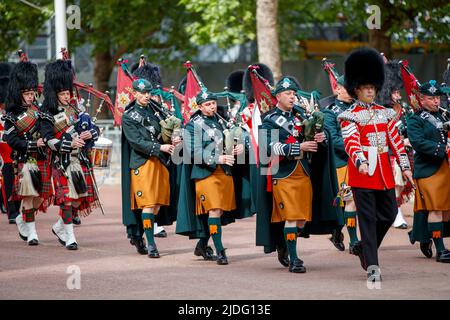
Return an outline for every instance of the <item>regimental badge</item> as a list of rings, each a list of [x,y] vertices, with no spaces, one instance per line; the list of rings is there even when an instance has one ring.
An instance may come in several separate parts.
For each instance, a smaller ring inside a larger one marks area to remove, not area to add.
[[[203,99],[207,99],[208,97],[208,93],[207,92],[203,92],[202,97]]]
[[[138,85],[138,87],[141,91],[142,90],[145,88],[145,85],[143,81],[140,81]]]
[[[433,94],[437,91],[436,87],[432,86],[429,86],[431,87],[427,90],[432,94]]]
[[[281,86],[286,89],[287,88],[290,86],[290,83],[288,79],[285,79],[282,84]]]

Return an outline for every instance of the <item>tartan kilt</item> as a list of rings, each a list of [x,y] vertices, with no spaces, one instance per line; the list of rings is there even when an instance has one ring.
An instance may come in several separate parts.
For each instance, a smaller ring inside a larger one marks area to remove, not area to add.
[[[94,185],[94,181],[91,177],[89,172],[91,172],[95,180],[93,169],[89,169],[84,165],[80,163],[86,183],[87,189],[87,195],[83,197],[77,199],[73,199],[69,197],[69,187],[68,180],[60,169],[53,167],[52,171],[53,177],[53,183],[55,191],[55,204],[60,205],[69,202],[75,201],[80,203],[79,207],[77,208],[79,213],[84,217],[88,216],[92,211],[94,209],[99,206],[99,198],[95,192]]]
[[[43,203],[41,205],[38,209],[39,211],[46,212],[46,209],[53,203],[54,197],[52,182],[51,168],[49,164],[50,162],[46,160],[37,160],[37,165],[39,169],[41,176],[42,187],[39,193],[39,198],[43,199]],[[25,163],[21,163],[23,162],[17,164],[14,180],[11,197],[10,196],[11,201],[19,201],[23,200],[23,196],[19,194],[20,189],[21,185],[20,173],[22,170]]]

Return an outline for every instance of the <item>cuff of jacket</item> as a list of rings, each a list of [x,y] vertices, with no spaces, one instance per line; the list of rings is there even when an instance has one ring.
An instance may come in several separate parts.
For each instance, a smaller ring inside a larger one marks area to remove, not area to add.
[[[150,146],[149,155],[152,156],[157,156],[159,154],[161,146],[161,144],[157,143],[153,143],[151,147]]]
[[[62,140],[61,142],[60,149],[60,153],[70,153],[72,151],[71,142],[72,141],[66,140]]]
[[[401,153],[399,156],[399,165],[402,171],[411,170],[411,168],[408,155],[405,153]]]
[[[98,131],[93,128],[88,131],[90,132],[92,136],[92,140],[96,141],[97,139],[98,141],[99,136]]]
[[[27,147],[27,153],[34,153],[38,152],[37,141],[29,141]]]
[[[436,146],[435,153],[434,151],[434,156],[441,158],[444,158],[445,156],[446,143],[438,142]]]

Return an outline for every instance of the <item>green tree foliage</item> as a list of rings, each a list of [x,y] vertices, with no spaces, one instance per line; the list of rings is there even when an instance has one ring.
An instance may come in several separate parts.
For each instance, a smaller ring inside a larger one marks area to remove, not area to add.
[[[1,0],[0,5],[0,59],[3,60],[7,59],[10,54],[16,50],[18,50],[22,41],[32,42],[45,22],[51,15],[51,10],[43,11],[16,0]],[[44,9],[47,9],[49,4],[53,2],[50,0],[33,0],[33,4]]]

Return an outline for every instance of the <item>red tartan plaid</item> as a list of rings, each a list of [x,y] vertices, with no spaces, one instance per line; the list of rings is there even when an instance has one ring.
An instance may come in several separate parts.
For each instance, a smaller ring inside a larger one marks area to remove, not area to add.
[[[73,199],[68,197],[69,192],[69,188],[67,179],[64,175],[59,169],[53,168],[53,180],[55,192],[55,204],[60,205],[65,203],[74,201],[81,202],[80,206],[77,209],[81,214],[84,217],[88,216],[99,204],[99,200],[94,188],[93,181],[86,166],[82,164],[81,165],[84,175],[86,182],[88,195],[84,197],[77,199]],[[93,173],[92,171],[92,176],[94,176]]]
[[[50,169],[49,161],[45,160],[38,160],[37,165],[40,171],[41,175],[42,187],[39,193],[39,197],[44,200],[40,207],[39,206],[39,211],[46,212],[46,209],[52,204],[53,200],[53,191],[51,177],[51,173]],[[19,194],[20,188],[20,180],[19,173],[23,170],[24,163],[19,163],[16,169],[16,175],[15,173],[14,181],[11,198],[12,201],[21,201],[24,197]],[[37,157],[37,153],[35,156]]]

